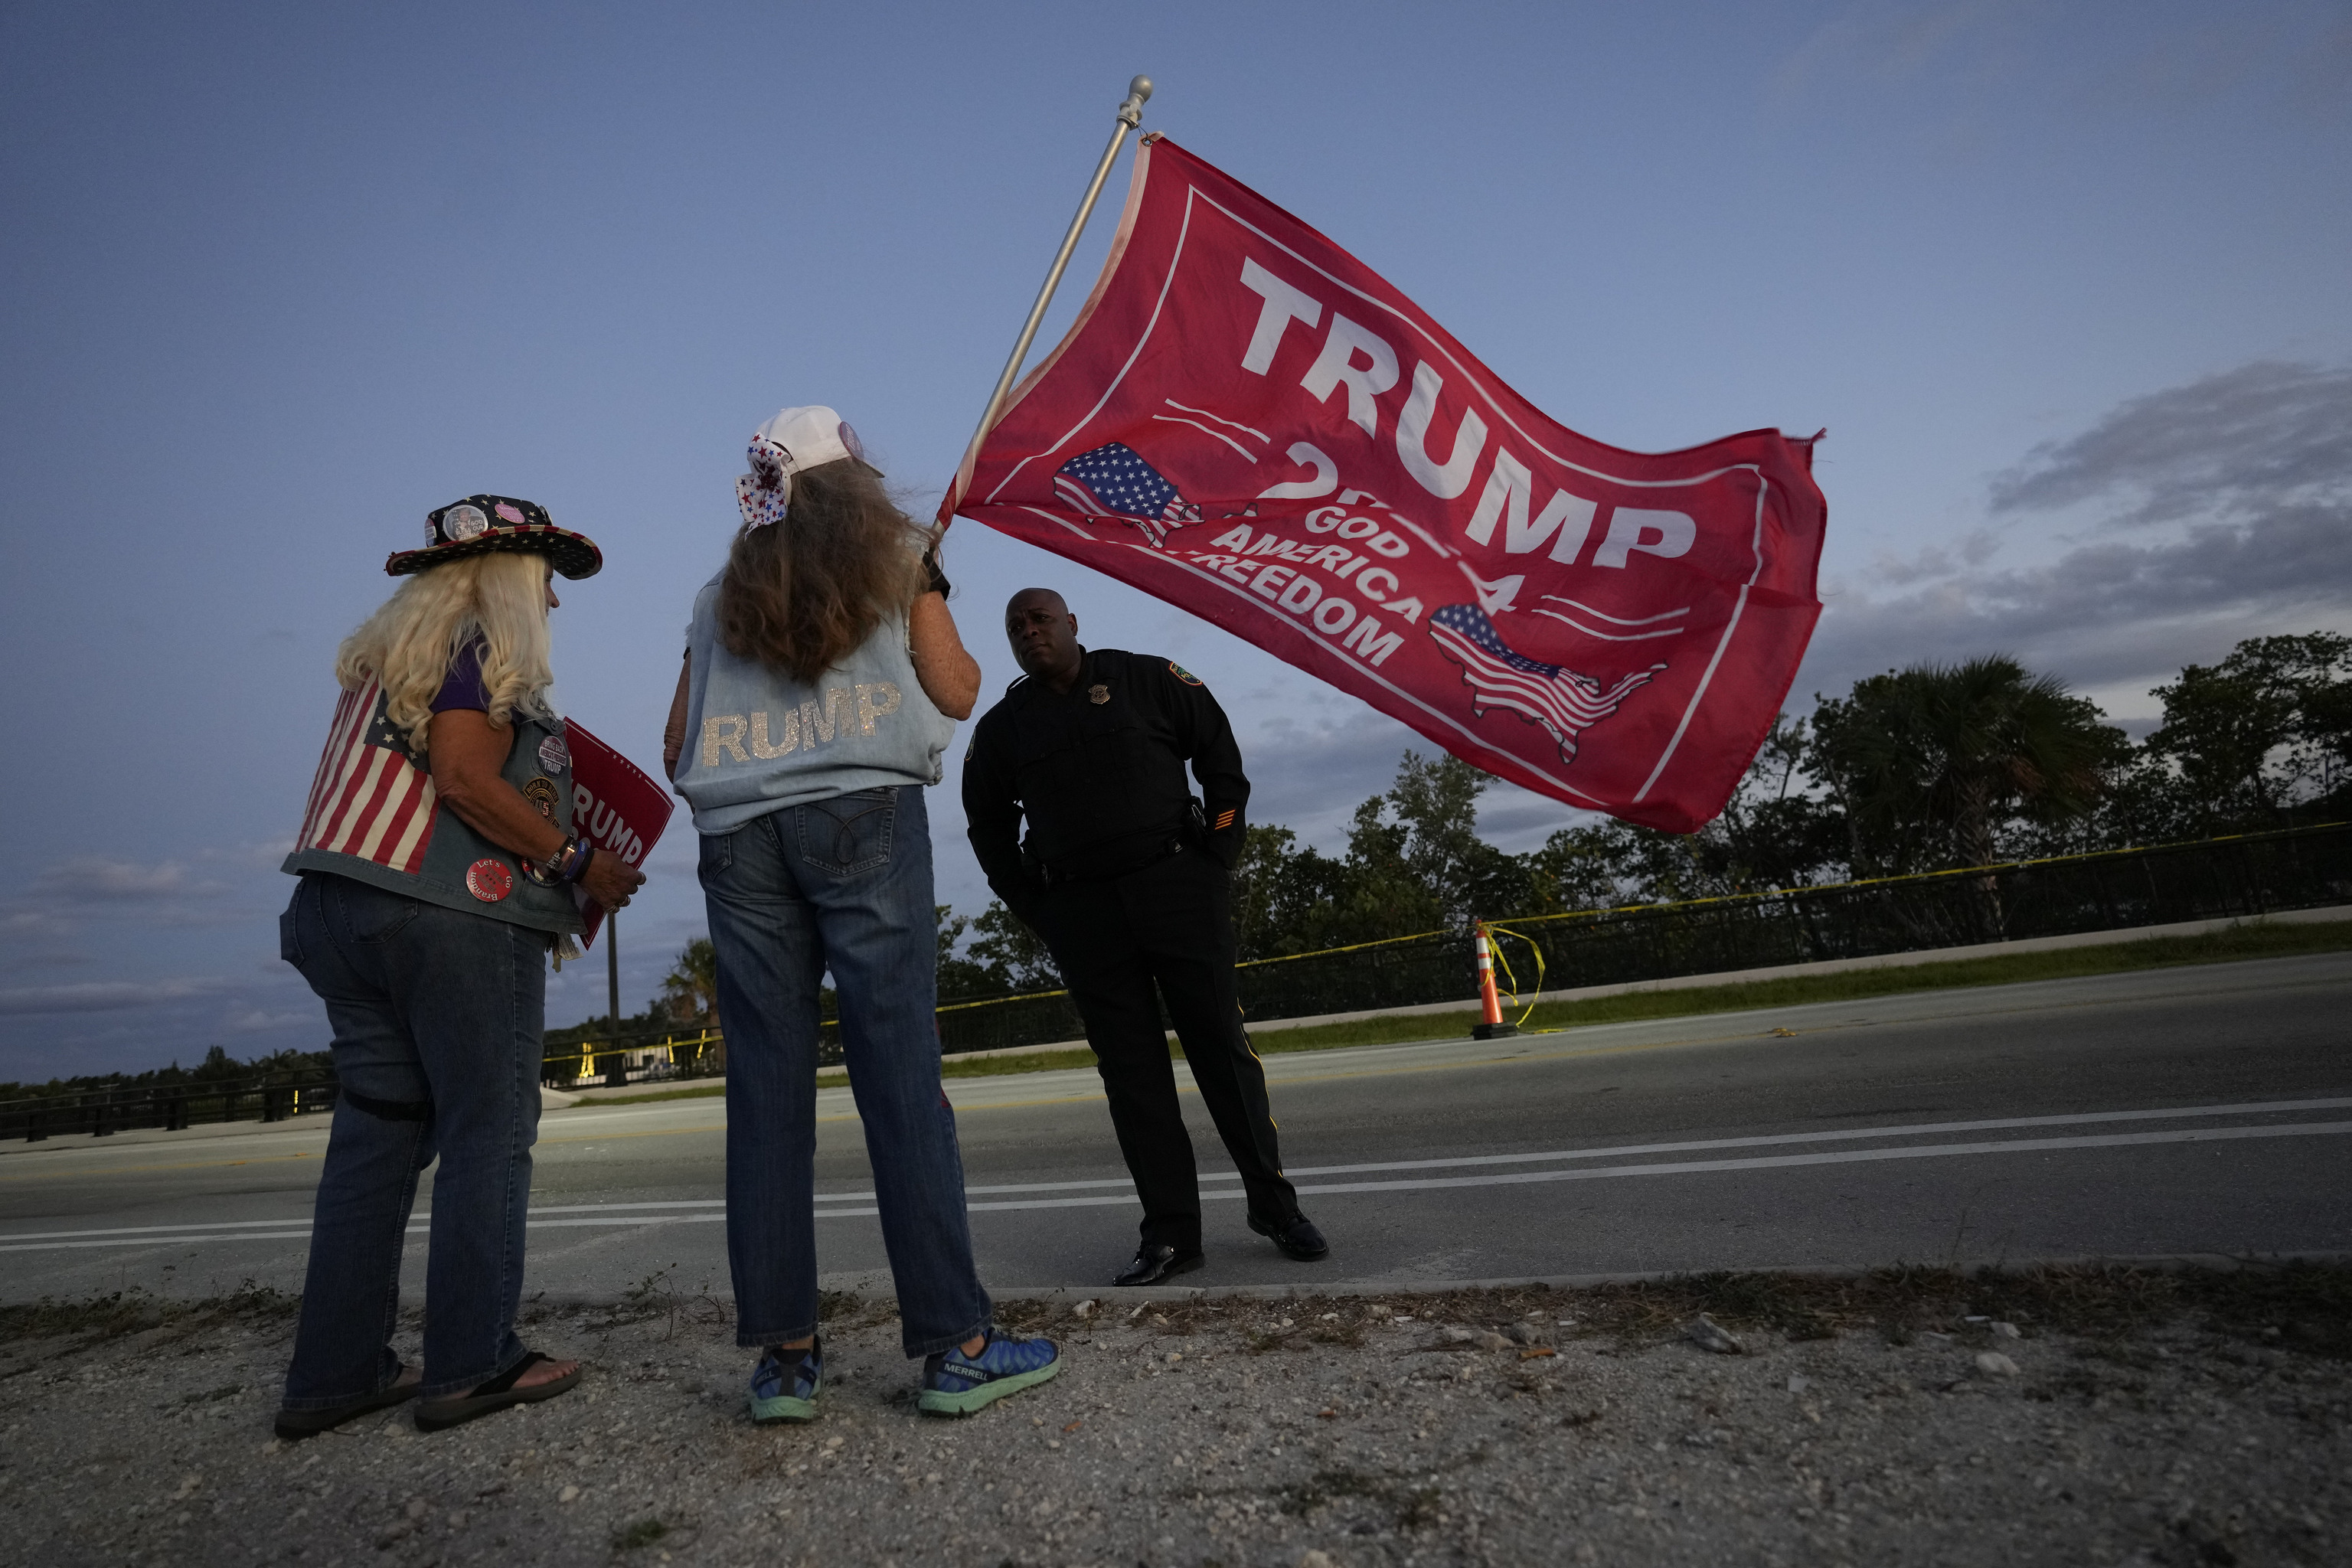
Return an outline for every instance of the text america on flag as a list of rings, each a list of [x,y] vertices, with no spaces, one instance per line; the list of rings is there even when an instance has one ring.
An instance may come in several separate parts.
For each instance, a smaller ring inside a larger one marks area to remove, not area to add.
[[[1668,667],[1662,663],[1627,676],[1604,691],[1598,680],[1561,667],[1528,658],[1511,650],[1502,640],[1488,616],[1475,605],[1461,604],[1444,606],[1432,616],[1430,636],[1445,653],[1462,667],[1464,682],[1474,689],[1473,710],[1481,714],[1494,706],[1518,711],[1541,725],[1555,738],[1562,761],[1573,760],[1581,731],[1615,712],[1626,696]]]
[[[296,850],[317,849],[354,856],[412,875],[423,867],[436,816],[436,793],[429,774],[416,766],[384,712],[380,682],[372,679],[360,690],[342,692],[310,795]]]

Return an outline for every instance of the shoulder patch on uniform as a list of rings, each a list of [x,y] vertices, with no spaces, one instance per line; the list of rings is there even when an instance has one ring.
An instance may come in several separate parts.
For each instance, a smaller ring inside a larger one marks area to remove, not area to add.
[[[1174,661],[1170,659],[1167,666],[1170,672],[1181,681],[1190,686],[1200,687],[1203,684],[1200,679]]]

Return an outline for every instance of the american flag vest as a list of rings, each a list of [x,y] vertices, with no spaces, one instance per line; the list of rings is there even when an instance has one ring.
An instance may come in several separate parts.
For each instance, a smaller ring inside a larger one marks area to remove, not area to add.
[[[280,868],[289,873],[322,872],[343,876],[424,900],[552,933],[579,932],[583,925],[568,884],[543,885],[517,855],[491,844],[438,802],[429,772],[390,721],[381,683],[372,679],[359,689],[341,692],[309,796],[296,845]],[[570,759],[561,722],[518,714],[502,776],[562,829],[570,833],[573,801]]]

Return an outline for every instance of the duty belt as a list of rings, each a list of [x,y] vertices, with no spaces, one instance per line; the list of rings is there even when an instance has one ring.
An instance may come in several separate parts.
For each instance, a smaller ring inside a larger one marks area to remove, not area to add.
[[[1047,887],[1115,879],[1160,863],[1183,852],[1188,844],[1181,829],[1172,828],[1141,848],[1131,848],[1122,856],[1074,856],[1055,863],[1040,863],[1039,869]]]

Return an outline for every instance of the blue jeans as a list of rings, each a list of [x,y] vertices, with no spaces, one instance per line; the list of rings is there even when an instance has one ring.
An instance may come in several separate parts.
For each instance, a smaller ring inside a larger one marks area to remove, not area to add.
[[[937,944],[930,841],[923,790],[911,786],[870,789],[772,812],[726,834],[701,837],[699,869],[717,960],[718,1009],[727,1043],[727,1228],[740,1346],[793,1342],[815,1331],[819,1315],[813,1199],[820,981],[829,968],[836,986],[845,1056],[866,1142],[908,1356],[933,1354],[985,1331],[993,1310],[973,1266],[954,1114],[942,1090],[935,1017]]]
[[[422,1395],[458,1394],[509,1370],[526,1353],[513,1329],[522,1280],[531,1156],[540,1112],[547,936],[535,931],[407,897],[339,876],[306,873],[281,921],[281,950],[326,1005],[340,1089],[316,1202],[305,1289],[284,1404],[293,1410],[331,1409],[388,1386],[401,1367],[388,1342],[395,1325],[402,1253],[419,1173],[439,1158],[431,1212]]]

